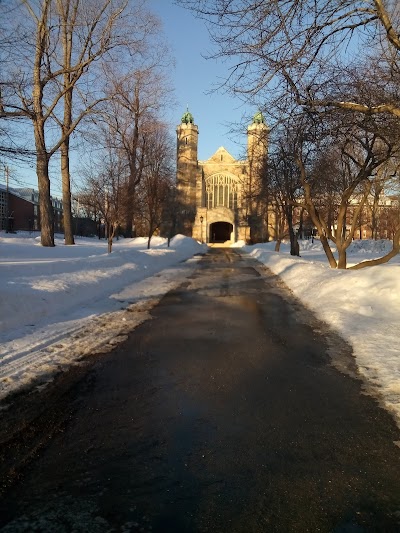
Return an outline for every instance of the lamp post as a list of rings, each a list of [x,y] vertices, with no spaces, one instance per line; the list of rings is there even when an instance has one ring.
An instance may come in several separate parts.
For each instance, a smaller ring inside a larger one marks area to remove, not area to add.
[[[204,217],[202,216],[200,216],[201,230],[201,242],[203,245],[203,223]]]

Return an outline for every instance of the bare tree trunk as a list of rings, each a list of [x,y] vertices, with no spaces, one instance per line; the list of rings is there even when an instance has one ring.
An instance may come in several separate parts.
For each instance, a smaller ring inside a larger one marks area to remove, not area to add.
[[[328,240],[326,236],[322,234],[322,236],[320,233],[320,241],[323,247],[325,253],[328,259],[329,264],[331,268],[337,268],[337,262],[335,258],[329,245],[329,244]],[[316,225],[318,229],[318,225],[316,224]],[[313,222],[315,223],[314,219]]]
[[[150,192],[148,200],[148,204],[147,206],[149,215],[148,218],[148,239],[147,248],[150,249],[150,245],[151,239],[157,227],[157,225],[154,211],[155,207],[153,204],[153,199],[156,199],[158,191],[156,189],[152,195],[152,193],[151,188],[149,192]]]
[[[112,251],[113,240],[115,235],[117,224],[118,223],[113,223],[109,222],[107,225],[107,235],[108,249],[108,253],[111,253]]]
[[[66,139],[61,146],[61,165],[62,187],[63,211],[64,235],[66,245],[74,245],[72,211],[70,182],[69,159],[69,139]]]
[[[340,244],[339,243],[337,239],[338,260],[337,267],[339,269],[346,269],[347,267],[347,251],[346,253],[347,246],[345,247]]]
[[[331,202],[329,198],[329,203],[327,217],[327,225],[330,231],[332,231],[333,223],[333,207]]]
[[[46,0],[43,4],[42,16],[38,23],[36,38],[36,49],[33,70],[33,88],[32,92],[33,108],[34,113],[32,117],[34,132],[35,143],[37,154],[36,168],[37,172],[39,195],[41,235],[41,245],[50,247],[54,246],[54,222],[53,209],[51,204],[49,170],[49,156],[46,147],[43,108],[43,85],[41,77],[41,70],[42,62],[46,45],[48,15],[50,7],[50,1]]]
[[[274,250],[277,252],[281,251],[280,250],[281,242],[285,235],[285,228],[286,216],[283,207],[281,207],[277,210],[275,220],[275,228],[276,242]]]
[[[66,246],[74,244],[72,213],[71,198],[69,154],[69,133],[72,123],[72,115],[73,83],[71,83],[71,74],[69,71],[71,67],[72,47],[72,32],[75,31],[76,15],[78,3],[73,6],[66,5],[67,11],[63,11],[60,5],[60,12],[62,20],[62,36],[63,58],[64,67],[66,71],[63,76],[64,92],[64,115],[61,129],[64,140],[61,146],[61,167],[62,185],[63,207],[64,237]],[[68,15],[70,7],[73,13],[68,25]]]
[[[375,241],[378,237],[378,228],[379,202],[379,198],[383,188],[376,183],[375,184],[375,188],[374,192],[373,203],[371,211],[371,226],[372,236]]]
[[[125,235],[128,239],[133,237],[133,226],[134,208],[135,188],[136,190],[134,175],[131,169],[128,179],[128,184],[126,198],[126,206],[125,229]]]
[[[365,190],[362,198],[360,199],[359,204],[356,208],[353,214],[353,219],[348,237],[343,231],[346,222],[347,204],[348,198],[350,197],[350,193],[348,192],[344,194],[339,211],[338,220],[338,236],[336,239],[336,243],[339,256],[338,264],[338,268],[345,269],[347,268],[347,255],[346,251],[352,241],[355,232],[357,221],[360,220],[362,209],[365,203],[371,188],[371,182],[367,181],[365,185]],[[360,223],[360,233],[361,231],[361,221]],[[351,191],[350,187],[347,191]]]
[[[299,256],[299,246],[297,238],[293,226],[293,219],[292,206],[285,206],[286,216],[286,220],[287,218],[289,228],[290,246],[290,255],[295,256]]]
[[[332,268],[337,268],[337,262],[330,247],[328,239],[326,235],[324,227],[322,222],[312,203],[308,205],[308,211],[312,220],[312,221],[317,229],[320,236],[320,241],[322,245],[330,266]]]
[[[299,226],[299,230],[298,234],[299,234],[301,239],[305,238],[304,237],[304,228],[303,230],[304,222],[304,208],[302,207],[300,211]]]
[[[375,259],[362,262],[348,268],[351,269],[359,269],[371,266],[381,265],[387,262],[394,257],[400,253],[400,226],[396,232],[393,238],[393,246],[391,251],[383,257]]]
[[[337,268],[342,269],[346,269],[347,265],[347,255],[346,251],[348,244],[346,246],[346,229],[347,203],[347,197],[343,199],[339,209],[337,221],[336,244],[337,249],[338,253],[338,259]]]
[[[40,152],[37,146],[37,152],[36,169],[38,181],[39,196],[40,218],[41,242],[42,246],[50,247],[54,246],[54,217],[50,194],[49,163],[47,153],[42,147]]]
[[[133,227],[134,208],[134,204],[136,188],[140,180],[142,167],[141,164],[143,159],[138,163],[139,133],[140,108],[139,87],[137,84],[134,90],[134,95],[133,102],[135,110],[133,120],[134,125],[133,130],[133,135],[131,141],[125,146],[128,146],[129,170],[126,211],[126,218],[125,222],[126,230],[126,236],[130,238],[133,237],[132,231]]]
[[[311,195],[311,189],[306,177],[306,173],[304,164],[300,157],[297,157],[296,162],[300,171],[301,180],[304,190],[306,203],[308,212],[314,225],[317,229],[320,236],[320,241],[322,245],[330,266],[332,268],[337,268],[337,262],[329,245],[327,234],[328,229],[326,228],[315,207]]]

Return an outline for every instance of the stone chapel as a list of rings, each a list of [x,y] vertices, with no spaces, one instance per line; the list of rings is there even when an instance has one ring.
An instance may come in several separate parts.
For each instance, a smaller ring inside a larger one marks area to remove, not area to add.
[[[262,114],[257,112],[247,130],[247,160],[237,160],[222,146],[206,161],[197,161],[199,129],[188,109],[182,117],[181,122],[177,127],[177,185],[179,205],[179,231],[200,241],[210,243],[234,242],[241,240],[252,242],[268,240],[265,224],[265,206],[261,205],[259,192],[260,188],[260,171],[267,154],[269,129]]]

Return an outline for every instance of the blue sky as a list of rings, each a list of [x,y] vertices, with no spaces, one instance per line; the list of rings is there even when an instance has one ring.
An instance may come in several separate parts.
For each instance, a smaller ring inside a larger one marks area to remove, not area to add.
[[[175,139],[175,130],[188,106],[199,129],[198,159],[203,160],[210,158],[219,147],[223,146],[236,158],[243,158],[247,141],[246,134],[246,126],[248,119],[257,111],[243,105],[239,99],[235,99],[221,90],[217,92],[211,90],[221,83],[228,73],[228,66],[221,61],[218,63],[214,60],[202,57],[212,51],[212,44],[205,26],[201,20],[195,18],[191,12],[175,5],[172,0],[148,0],[148,8],[161,19],[164,35],[170,47],[176,66],[170,73],[171,83],[175,91],[175,102],[168,111],[167,119],[171,125],[171,133]],[[10,187],[27,186],[37,188],[37,180],[34,161],[27,164],[10,165]],[[53,156],[50,169],[51,179],[51,193],[55,196],[61,197],[61,182],[58,157]],[[79,170],[75,165],[75,157],[72,153],[71,164],[73,178],[79,181]],[[0,182],[5,180],[0,176]]]
[[[243,106],[239,99],[234,99],[221,91],[209,93],[219,84],[228,72],[228,68],[226,64],[202,57],[212,50],[212,45],[205,25],[190,12],[173,4],[173,0],[149,0],[149,5],[152,11],[159,16],[163,24],[165,36],[169,44],[176,63],[176,68],[171,73],[172,82],[175,88],[177,104],[171,108],[169,120],[174,123],[174,127],[178,125],[187,105],[199,129],[199,147],[198,156],[200,160],[208,159],[222,145],[235,157],[242,157],[246,147],[245,122],[241,132],[231,133],[232,123],[241,123],[243,116],[252,116],[256,111]]]

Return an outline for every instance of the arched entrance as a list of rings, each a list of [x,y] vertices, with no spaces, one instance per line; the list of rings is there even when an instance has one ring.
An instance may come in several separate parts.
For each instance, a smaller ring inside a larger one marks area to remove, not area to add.
[[[228,222],[217,222],[210,224],[210,230],[209,241],[212,243],[220,243],[231,240],[231,235],[233,231],[233,225]]]

